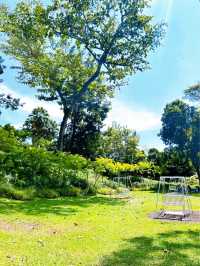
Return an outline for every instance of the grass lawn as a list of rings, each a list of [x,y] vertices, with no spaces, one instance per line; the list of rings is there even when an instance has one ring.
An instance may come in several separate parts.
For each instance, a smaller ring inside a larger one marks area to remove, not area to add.
[[[46,266],[59,265],[100,265],[104,266],[131,265],[137,266],[150,265],[200,265],[200,224],[191,223],[169,222],[164,222],[148,218],[148,213],[154,210],[155,206],[155,194],[148,192],[134,192],[132,201],[117,200],[104,197],[92,197],[70,198],[51,200],[36,200],[28,202],[24,202],[5,199],[0,198],[0,265],[6,266],[7,265],[42,265]],[[194,208],[200,209],[200,198],[194,196],[192,200]]]

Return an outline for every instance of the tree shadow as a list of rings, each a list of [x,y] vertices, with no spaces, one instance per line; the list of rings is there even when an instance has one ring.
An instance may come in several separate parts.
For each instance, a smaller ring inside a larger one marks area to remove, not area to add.
[[[188,231],[171,231],[166,233],[162,233],[158,234],[154,237],[149,237],[143,236],[130,239],[126,240],[128,247],[115,252],[109,256],[105,257],[100,265],[103,266],[132,266],[130,265],[137,266],[153,265],[172,266],[176,265],[187,266],[195,266],[200,265],[200,258],[198,258],[200,247],[200,235],[199,231],[194,231],[190,230]]]
[[[52,214],[64,216],[68,215],[72,215],[80,211],[81,208],[87,208],[93,205],[99,205],[122,206],[126,203],[120,200],[103,197],[93,196],[84,197],[70,197],[55,199],[37,199],[30,201],[24,201],[8,200],[4,198],[0,198],[0,214],[12,214],[18,212],[28,215],[33,215]]]

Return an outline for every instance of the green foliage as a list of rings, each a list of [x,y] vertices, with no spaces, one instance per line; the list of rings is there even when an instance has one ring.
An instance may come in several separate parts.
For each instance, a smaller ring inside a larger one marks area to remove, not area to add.
[[[166,145],[176,145],[180,147],[182,150],[187,145],[188,139],[191,135],[191,119],[192,115],[194,112],[194,108],[189,106],[189,105],[180,100],[176,100],[169,104],[167,104],[165,108],[161,119],[162,123],[162,128],[159,135],[163,141]]]
[[[0,137],[2,136],[0,144],[0,164],[2,180],[6,180],[18,187],[23,188],[35,187],[40,190],[47,189],[59,190],[61,188],[66,189],[69,187],[76,187],[83,191],[89,186],[88,182],[86,178],[85,170],[88,165],[88,162],[85,158],[78,155],[74,155],[62,153],[49,152],[44,149],[27,145],[22,145],[10,131],[0,128]]]
[[[80,196],[81,194],[81,189],[78,187],[73,186],[69,186],[64,190],[65,189],[60,190],[61,197],[62,196]]]
[[[74,171],[74,161],[77,161],[77,157],[76,155],[72,165],[68,162],[68,156],[62,161],[59,155],[49,152],[45,151],[44,149],[32,147],[26,147],[11,153],[5,155],[5,157],[2,162],[2,167],[6,173],[12,176],[11,182],[21,187],[34,186],[42,188],[42,187],[55,188],[66,187],[70,185],[70,183],[77,182],[77,185],[83,185],[78,178],[79,173],[77,168],[81,168],[80,164]],[[72,155],[70,155],[69,159],[72,160]],[[77,181],[73,180],[77,179]]]
[[[81,170],[79,171],[86,169],[88,165],[88,160],[82,156],[78,155],[67,154],[65,153],[60,152],[56,153],[52,153],[55,154],[54,158],[56,163],[57,163],[63,166],[64,168],[68,169],[77,170]]]
[[[186,152],[175,147],[165,148],[162,154],[162,162],[161,169],[162,175],[170,176],[192,176],[195,172],[192,162],[188,157]]]
[[[86,190],[88,186],[88,181],[87,183],[86,179],[81,178],[77,177],[75,178],[73,178],[70,183],[71,183],[72,186],[78,187],[83,190]]]
[[[36,195],[35,189],[31,188],[27,189],[21,189],[17,188],[14,186],[12,184],[3,182],[4,183],[0,183],[0,196],[2,197],[6,197],[11,199],[20,200],[32,200]]]
[[[21,102],[20,104],[20,99],[14,98],[10,95],[0,94],[0,108],[7,109],[9,109],[13,111],[17,110],[20,106],[22,106]],[[1,115],[1,111],[0,109],[0,113]]]
[[[104,195],[111,195],[115,194],[115,190],[111,188],[107,187],[102,187],[98,189],[98,193]]]
[[[41,188],[37,190],[36,195],[37,197],[42,198],[46,198],[51,199],[58,198],[60,195],[61,194],[54,189],[46,188],[42,188],[41,190]]]
[[[119,162],[130,163],[137,163],[137,162],[145,159],[145,155],[144,152],[140,151],[138,148],[139,138],[136,133],[136,132],[131,130],[126,127],[122,127],[119,125],[115,123],[113,123],[112,127],[110,127],[105,131],[101,134],[101,137],[99,143],[99,148],[97,152],[98,156],[112,159]]]
[[[76,154],[80,154],[86,157],[95,158],[98,144],[98,140],[100,135],[100,130],[103,125],[103,121],[104,121],[109,110],[109,102],[107,99],[103,99],[101,95],[95,95],[93,91],[89,94],[91,95],[87,95],[76,110],[76,114],[74,118],[73,126],[68,128],[65,134],[64,139],[64,150]]]
[[[166,148],[161,152],[156,149],[153,148],[148,151],[148,161],[149,161],[155,165],[160,167],[161,175],[166,176],[189,176],[193,175],[195,171],[191,160],[188,156],[187,151],[181,150],[176,147],[170,147]]]
[[[96,163],[100,168],[101,166],[101,173],[104,175],[109,177],[124,176],[131,175],[133,180],[137,180],[139,175],[140,176],[149,177],[154,178],[160,174],[160,168],[146,161],[140,162],[136,164],[131,164],[116,162],[111,159],[102,158],[98,158],[96,159]]]
[[[10,152],[14,150],[19,148],[20,149],[21,144],[19,140],[15,137],[12,131],[8,131],[1,127],[0,128],[0,146],[1,156],[3,156],[4,152]]]
[[[5,124],[4,126],[0,126],[0,127],[10,133],[9,134],[9,135],[14,137],[20,142],[25,142],[25,141],[28,137],[28,133],[22,129],[17,129],[13,126],[10,124]]]
[[[50,141],[54,139],[56,137],[57,133],[57,125],[55,121],[51,120],[48,113],[45,109],[41,107],[36,107],[38,108],[33,109],[32,113],[29,115],[25,122],[23,126],[23,128],[29,135],[32,139],[32,143],[33,145],[37,145],[41,144],[38,142],[42,139],[45,139]]]
[[[162,116],[162,127],[160,135],[165,144],[170,145],[178,149],[180,153],[185,154],[186,157],[190,158],[200,180],[200,113],[198,109],[183,102],[179,100],[177,100],[167,105]]]
[[[149,161],[154,164],[160,166],[161,166],[163,160],[162,159],[162,152],[161,152],[155,148],[152,148],[148,150],[148,153],[147,157],[148,161]]]

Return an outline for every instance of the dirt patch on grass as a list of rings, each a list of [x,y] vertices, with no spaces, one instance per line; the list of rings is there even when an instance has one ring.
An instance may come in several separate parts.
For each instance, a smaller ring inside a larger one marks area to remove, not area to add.
[[[41,235],[61,235],[67,232],[62,228],[50,226],[44,225],[46,224],[33,223],[20,220],[12,221],[7,221],[0,219],[0,231],[13,232],[18,232],[31,233]]]
[[[10,222],[8,222],[4,220],[0,220],[0,230],[5,231],[9,231],[7,232],[14,231],[27,231],[29,232],[34,230],[38,230],[40,227],[40,225],[35,223],[30,223],[18,220],[12,223]]]
[[[52,225],[52,226],[48,224],[33,223],[21,220],[6,221],[5,219],[0,219],[0,231],[9,232],[28,233],[38,235],[46,235],[51,236],[58,235],[62,235],[70,233],[73,231],[80,231],[80,233],[89,231],[90,227],[85,225],[84,226],[76,222],[72,222],[72,224],[69,224],[65,226],[61,225]]]

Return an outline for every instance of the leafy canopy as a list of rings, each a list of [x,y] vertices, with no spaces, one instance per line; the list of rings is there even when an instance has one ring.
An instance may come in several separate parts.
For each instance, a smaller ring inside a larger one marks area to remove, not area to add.
[[[166,145],[176,145],[180,147],[181,148],[185,148],[185,146],[188,141],[191,137],[191,120],[195,111],[195,109],[187,104],[180,100],[176,100],[169,104],[167,104],[165,108],[161,119],[162,123],[162,128],[159,135],[163,141]]]
[[[165,144],[178,149],[179,151],[186,155],[186,157],[190,158],[197,173],[200,181],[200,113],[198,109],[185,103],[180,100],[176,100],[165,107],[164,112],[162,116],[162,128],[160,132],[160,135]]]
[[[123,127],[117,124],[118,123],[113,123],[113,125],[103,132],[100,139],[100,142],[98,151],[98,155],[104,157],[110,158],[116,161],[130,163],[135,163],[141,160],[144,160],[145,156],[143,152],[138,149],[139,138],[136,133],[136,132],[125,127]]]
[[[55,121],[51,120],[48,113],[44,108],[40,107],[33,109],[32,113],[29,115],[24,124],[23,127],[24,130],[29,133],[29,136],[31,136],[33,145],[36,145],[40,139],[44,138],[42,139],[52,140],[56,137],[57,133],[57,124]]]

